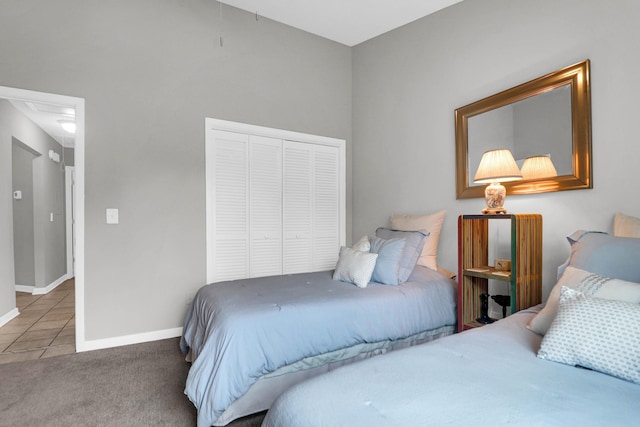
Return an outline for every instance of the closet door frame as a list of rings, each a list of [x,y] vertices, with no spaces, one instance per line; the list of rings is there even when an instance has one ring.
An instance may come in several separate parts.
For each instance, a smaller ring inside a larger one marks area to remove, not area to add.
[[[215,201],[213,192],[214,174],[213,166],[215,157],[214,142],[215,131],[225,131],[306,143],[336,147],[339,153],[339,175],[338,179],[339,185],[339,245],[343,247],[346,243],[346,141],[339,139],[247,124],[211,118],[205,118],[205,168],[206,190],[206,283],[215,283],[215,259],[214,208]]]

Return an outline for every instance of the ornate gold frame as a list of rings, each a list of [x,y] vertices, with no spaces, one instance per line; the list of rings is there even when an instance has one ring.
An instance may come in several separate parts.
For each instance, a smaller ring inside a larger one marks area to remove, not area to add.
[[[590,86],[590,63],[588,59],[577,64],[567,67],[462,107],[455,110],[456,154],[456,195],[457,199],[466,198],[484,197],[484,186],[471,186],[468,154],[468,119],[479,114],[567,85],[571,87],[572,125],[572,174],[537,180],[526,180],[503,183],[509,194],[526,194],[592,188],[591,115]]]

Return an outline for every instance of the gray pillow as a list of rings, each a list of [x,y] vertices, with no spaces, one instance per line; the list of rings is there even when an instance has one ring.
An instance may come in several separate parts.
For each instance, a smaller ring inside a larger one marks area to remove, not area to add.
[[[372,280],[379,283],[389,285],[397,285],[401,283],[399,280],[399,269],[403,251],[406,242],[404,239],[396,238],[387,240],[376,237],[371,237],[371,247],[370,252],[378,255],[372,277]]]
[[[559,267],[558,271],[560,276],[566,267],[570,266],[606,277],[639,283],[640,281],[640,238],[615,237],[603,232],[584,231],[580,230],[567,237],[571,247],[571,254],[566,263]]]
[[[387,239],[400,238],[406,241],[403,252],[401,257],[398,275],[399,283],[403,283],[407,281],[417,263],[423,249],[424,240],[429,234],[428,232],[416,231],[404,231],[394,230],[387,228],[381,227],[376,230],[376,236],[383,239]]]

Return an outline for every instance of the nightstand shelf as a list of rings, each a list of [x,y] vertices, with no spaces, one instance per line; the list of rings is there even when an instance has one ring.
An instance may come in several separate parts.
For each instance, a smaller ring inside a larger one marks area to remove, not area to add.
[[[458,330],[460,331],[484,325],[475,320],[480,317],[480,295],[488,292],[489,279],[510,283],[511,309],[512,313],[540,303],[542,290],[542,216],[537,214],[501,214],[499,215],[461,215],[458,219]],[[510,221],[510,250],[511,272],[500,271],[489,265],[489,223],[492,220]]]

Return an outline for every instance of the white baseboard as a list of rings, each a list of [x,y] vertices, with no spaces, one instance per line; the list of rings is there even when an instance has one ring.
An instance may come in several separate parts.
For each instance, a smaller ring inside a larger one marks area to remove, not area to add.
[[[4,315],[0,317],[0,327],[4,325],[19,315],[19,311],[18,308],[14,308]]]
[[[67,274],[64,274],[64,275],[60,277],[53,282],[47,286],[43,288],[40,288],[36,287],[33,292],[33,295],[40,295],[49,293],[51,291],[64,282],[69,278]]]
[[[96,350],[122,346],[136,344],[153,341],[178,337],[182,336],[183,327],[176,328],[150,332],[117,337],[95,340],[91,340],[87,341],[76,338],[76,351],[80,352]]]
[[[16,284],[14,289],[18,292],[23,292],[30,293],[33,295],[42,295],[46,294],[50,292],[58,286],[73,276],[70,276],[66,274],[57,279],[53,282],[45,287],[39,287],[24,285],[20,285]]]
[[[32,294],[35,288],[35,286],[21,285],[16,284],[15,287],[15,291],[18,292],[22,292]]]

